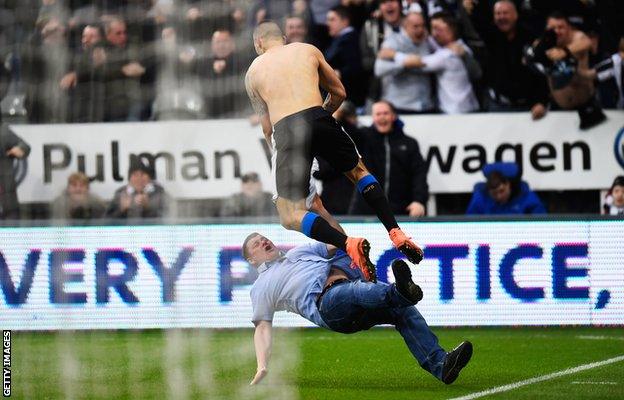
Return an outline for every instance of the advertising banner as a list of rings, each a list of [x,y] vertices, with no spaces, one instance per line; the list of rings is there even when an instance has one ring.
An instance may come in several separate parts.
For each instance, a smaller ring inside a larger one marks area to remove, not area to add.
[[[308,238],[273,224],[251,225],[230,225],[0,228],[0,325],[3,329],[24,330],[166,328],[177,327],[206,327],[215,328],[252,327],[249,291],[258,273],[240,256],[241,244],[249,233],[257,231],[268,237],[284,250],[309,242]],[[624,276],[621,262],[624,258],[624,221],[521,222],[455,222],[405,223],[404,227],[424,249],[425,259],[412,269],[414,280],[424,289],[424,299],[416,306],[430,324],[436,326],[491,325],[624,325]],[[401,255],[392,246],[382,224],[344,223],[345,230],[368,238],[372,244],[371,259],[377,264],[379,280],[393,282],[390,262]],[[312,326],[309,322],[292,313],[276,313],[275,326]]]
[[[10,127],[32,146],[32,151],[19,176],[18,196],[22,202],[50,201],[62,192],[71,173],[80,170],[92,178],[92,191],[109,200],[116,189],[126,182],[130,157],[138,155],[151,162],[156,169],[157,179],[173,197],[186,199],[227,197],[240,189],[240,176],[247,172],[258,171],[266,189],[271,190],[270,154],[259,126],[253,126],[246,120],[212,120],[133,123],[51,125],[15,125]],[[431,193],[455,193],[472,191],[474,184],[484,179],[480,171],[484,164],[500,160],[515,161],[521,165],[524,179],[536,190],[602,189],[609,188],[615,176],[624,173],[624,111],[610,111],[606,122],[588,131],[579,131],[578,116],[575,112],[551,112],[541,121],[532,121],[528,113],[491,113],[450,116],[446,115],[408,116],[402,117],[405,132],[419,141],[421,152],[429,167],[428,180]],[[370,125],[370,118],[361,118],[360,124]]]

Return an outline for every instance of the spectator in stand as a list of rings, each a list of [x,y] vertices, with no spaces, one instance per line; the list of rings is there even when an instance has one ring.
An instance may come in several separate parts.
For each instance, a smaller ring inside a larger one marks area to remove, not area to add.
[[[41,7],[39,8],[39,12],[37,20],[56,18],[61,21],[68,21],[70,12],[66,6],[64,1],[56,0],[41,0]]]
[[[299,42],[308,43],[308,30],[304,18],[300,16],[296,15],[290,15],[285,18],[284,23],[284,34],[286,38],[286,43],[294,43]]]
[[[373,9],[374,2],[367,0],[341,0],[340,4],[346,8],[351,18],[351,24],[358,33],[361,32],[363,26]]]
[[[94,25],[86,25],[83,30],[81,40],[81,47],[73,62],[72,70],[64,75],[59,84],[62,90],[68,91],[71,99],[71,120],[75,122],[98,122],[103,120],[103,101],[104,89],[100,80],[96,78],[98,69],[102,66],[106,58],[103,42],[103,33],[101,27]]]
[[[601,103],[606,108],[611,108],[624,109],[624,70],[622,61],[624,58],[624,36],[620,39],[618,51],[605,60],[597,64],[589,73],[597,80]]]
[[[309,0],[309,9],[311,13],[310,27],[309,31],[313,40],[312,43],[322,51],[324,51],[329,45],[331,38],[328,32],[327,17],[328,12],[334,7],[340,4],[342,0]]]
[[[328,32],[332,40],[325,52],[325,57],[327,61],[337,73],[343,84],[346,90],[347,95],[347,99],[354,103],[357,107],[363,107],[365,102],[366,88],[363,84],[365,77],[362,65],[362,60],[358,38],[358,34],[350,24],[350,17],[347,10],[344,6],[339,5],[331,9],[327,14],[327,20]]]
[[[180,30],[184,26],[184,30],[179,32],[184,39],[192,43],[204,41],[215,31],[221,29],[227,30],[231,32],[241,26],[240,21],[244,18],[240,10],[234,6],[234,2],[219,0],[182,0],[183,23],[179,25]]]
[[[391,34],[400,32],[402,13],[401,0],[381,0],[379,3],[379,12],[375,14],[365,22],[360,37],[360,46],[362,53],[362,63],[366,76],[369,80],[367,97],[374,101],[378,100],[381,95],[381,84],[379,80],[374,78],[374,68],[377,57],[377,53],[383,43]]]
[[[326,209],[332,215],[347,215],[353,198],[354,190],[353,184],[349,180],[343,173],[332,168],[327,161],[321,158],[317,158],[319,169],[313,173],[314,178],[322,182],[321,200]],[[333,116],[355,143],[359,150],[362,146],[362,131],[358,126],[357,115],[355,106],[350,101],[344,101]]]
[[[440,110],[445,113],[450,114],[464,113],[476,111],[479,107],[471,82],[479,78],[481,74],[481,70],[478,64],[474,59],[470,51],[462,41],[457,39],[457,25],[454,18],[450,14],[444,13],[437,13],[431,17],[431,33],[434,40],[431,44],[438,48],[434,53],[421,57],[414,54],[410,56],[409,65],[415,68],[420,68],[423,72],[435,72],[437,87],[437,97]],[[381,53],[380,58],[393,59],[393,54]]]
[[[609,215],[615,215],[624,216],[624,176],[621,175],[616,177],[605,199],[603,206],[603,213]]]
[[[432,91],[432,82],[430,74],[423,72],[417,57],[415,63],[413,55],[424,57],[431,53],[431,49],[427,41],[427,33],[423,16],[419,13],[409,13],[404,19],[400,33],[391,35],[385,39],[378,54],[379,56],[375,64],[375,75],[382,79],[382,99],[389,101],[394,105],[398,114],[410,114],[435,112],[435,104]]]
[[[244,84],[244,72],[250,63],[249,58],[240,53],[236,52],[236,46],[231,32],[227,30],[218,30],[213,33],[211,40],[211,56],[199,63],[198,75],[204,78],[203,93],[205,97],[208,116],[212,118],[228,118],[248,116],[251,112]]]
[[[224,200],[222,205],[220,215],[223,217],[251,217],[272,216],[277,214],[275,205],[272,200],[272,194],[264,191],[258,173],[252,172],[246,174],[241,177],[241,191]]]
[[[470,215],[479,214],[545,214],[546,210],[538,197],[529,187],[527,183],[521,180],[521,174],[518,165],[514,163],[504,162],[497,162],[483,167],[483,173],[486,178],[486,182],[480,182],[475,185],[472,197],[466,213]]]
[[[140,57],[136,50],[129,48],[126,24],[123,19],[116,17],[109,17],[105,23],[105,30],[106,42],[104,62],[101,68],[105,87],[104,108],[104,122],[140,120],[143,107],[141,100],[141,92],[140,79],[146,73],[146,68],[140,61]]]
[[[580,117],[580,130],[589,129],[603,122],[606,118],[596,97],[596,93],[593,81],[595,76],[589,68],[589,54],[592,44],[588,36],[584,33],[574,28],[562,13],[554,13],[548,16],[546,30],[542,37],[533,44],[526,52],[527,60],[532,67],[546,75],[550,89],[550,94],[554,102],[559,108],[567,110],[577,110]]]
[[[69,176],[66,189],[53,202],[51,208],[51,214],[54,219],[80,219],[84,220],[100,218],[104,216],[106,209],[103,201],[97,196],[90,193],[89,188],[89,179],[84,173],[76,172]]]
[[[31,44],[26,47],[21,59],[21,72],[26,88],[26,108],[28,112],[29,123],[60,123],[67,122],[68,116],[68,98],[67,93],[59,89],[59,82],[68,69],[71,60],[66,37],[66,25],[57,17],[49,17],[38,22],[39,29]]]
[[[167,215],[171,201],[161,185],[154,181],[154,171],[152,167],[148,165],[138,157],[134,157],[131,161],[128,173],[128,184],[123,186],[116,191],[112,200],[108,207],[106,215],[112,218],[159,218]]]
[[[545,106],[548,100],[548,89],[545,78],[533,71],[523,63],[524,48],[535,40],[535,36],[520,22],[517,10],[513,0],[500,0],[495,2],[493,8],[489,8],[489,1],[475,2],[475,0],[464,0],[464,7],[470,15],[474,26],[485,43],[487,54],[487,63],[485,70],[486,110],[493,112],[530,111],[534,119],[542,118],[546,110]]]
[[[0,117],[0,219],[18,219],[20,216],[14,162],[18,160],[27,158],[30,152],[30,146],[14,133],[9,128],[7,123],[3,123]]]
[[[255,0],[248,11],[249,16],[252,20],[250,26],[254,27],[263,21],[268,20],[278,21],[283,19],[292,12],[292,0]]]
[[[403,123],[399,120],[392,104],[386,101],[380,101],[373,104],[372,109],[372,115],[373,125],[364,132],[362,151],[363,161],[382,186],[394,213],[398,215],[408,215],[412,217],[420,217],[426,214],[425,206],[428,200],[427,167],[422,157],[417,141],[403,132]],[[362,196],[355,196],[355,200],[349,214],[362,215],[369,215],[374,213],[362,200]]]
[[[176,30],[173,26],[165,26],[161,32],[161,40],[156,46],[156,64],[158,68],[155,88],[156,96],[152,110],[152,118],[158,120],[193,119],[205,118],[205,109],[204,100],[200,88],[201,87],[199,77],[195,74],[199,60],[198,52],[195,46],[178,44],[178,36]]]

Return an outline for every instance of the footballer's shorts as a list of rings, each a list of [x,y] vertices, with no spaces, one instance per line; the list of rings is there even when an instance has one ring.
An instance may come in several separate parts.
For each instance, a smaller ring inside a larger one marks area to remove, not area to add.
[[[277,196],[293,201],[307,200],[308,209],[316,192],[311,181],[312,166],[314,158],[318,156],[324,159],[337,171],[346,172],[355,168],[358,163],[360,156],[355,144],[351,138],[331,115],[321,107],[312,107],[283,118],[275,124],[272,137],[273,145],[272,172]]]

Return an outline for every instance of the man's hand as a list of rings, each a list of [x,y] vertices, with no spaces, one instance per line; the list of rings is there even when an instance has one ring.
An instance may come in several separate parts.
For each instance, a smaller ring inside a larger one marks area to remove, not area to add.
[[[20,159],[24,157],[25,153],[20,147],[16,146],[14,146],[6,152],[6,154],[7,156],[16,158]]]
[[[250,383],[250,386],[256,385],[257,384],[267,375],[268,371],[265,366],[262,368],[258,369],[253,379]]]
[[[120,198],[120,212],[124,212],[129,209],[132,203],[132,197],[125,193],[123,193]]]
[[[138,206],[143,207],[147,207],[148,203],[149,203],[149,199],[147,195],[143,193],[139,193],[134,196],[134,203]]]
[[[76,72],[70,72],[66,74],[65,74],[61,80],[59,85],[62,90],[68,90],[68,89],[76,86],[77,82],[77,76]]]
[[[412,54],[411,54],[404,58],[403,66],[406,68],[420,68],[424,66],[422,60],[419,56]]]
[[[424,205],[418,202],[414,201],[407,206],[406,209],[408,212],[410,217],[420,217],[425,215],[425,209]]]
[[[145,69],[140,63],[136,62],[132,62],[123,66],[122,69],[123,74],[128,77],[135,78],[139,77],[145,73]]]
[[[546,108],[543,104],[539,103],[536,104],[531,107],[531,115],[533,120],[538,120],[544,117],[546,113]]]
[[[395,54],[396,56],[396,52],[394,49],[386,48],[382,48],[378,51],[377,56],[377,58],[385,60],[394,60]]]
[[[107,57],[106,55],[106,51],[101,47],[97,47],[93,49],[92,54],[92,59],[93,65],[94,67],[98,67],[106,62]]]
[[[466,52],[466,50],[463,45],[462,46],[459,42],[455,41],[447,45],[446,47],[450,50],[456,55],[460,57],[463,57]]]
[[[213,63],[213,70],[216,74],[220,74],[225,70],[226,66],[226,61],[224,60],[215,60]]]
[[[560,48],[555,47],[550,49],[546,51],[546,55],[549,59],[553,61],[557,61],[561,60],[565,58],[567,54],[566,51]]]

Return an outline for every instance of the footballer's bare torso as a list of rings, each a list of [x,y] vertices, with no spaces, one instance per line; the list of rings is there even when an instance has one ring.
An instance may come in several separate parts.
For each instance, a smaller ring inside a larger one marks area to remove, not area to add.
[[[273,125],[284,117],[309,108],[322,105],[323,101],[319,89],[319,67],[318,50],[310,45],[299,43],[294,43],[286,45],[273,47],[255,59],[248,71],[248,77],[257,93],[267,105],[271,121]]]

